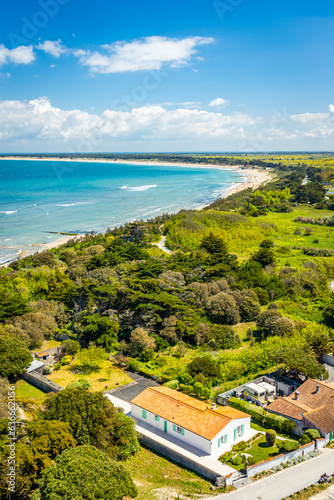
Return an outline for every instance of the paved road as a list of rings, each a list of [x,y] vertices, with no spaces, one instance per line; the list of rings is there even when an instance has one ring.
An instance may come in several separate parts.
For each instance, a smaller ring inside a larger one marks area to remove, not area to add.
[[[212,500],[280,500],[317,482],[323,473],[334,474],[334,450],[327,450],[318,457],[307,461],[268,477],[268,478],[255,482],[244,488],[228,494],[212,497]]]
[[[144,377],[138,374],[127,372],[127,373],[137,384],[129,384],[121,387],[115,390],[111,390],[110,394],[124,401],[129,402],[133,399],[148,387],[152,387],[160,385],[156,382],[150,379]],[[106,395],[107,393],[110,391],[106,391]]]
[[[166,240],[166,236],[162,236],[161,240],[157,243],[152,243],[152,244],[157,246],[163,251],[166,253],[172,253],[172,251],[165,246]]]

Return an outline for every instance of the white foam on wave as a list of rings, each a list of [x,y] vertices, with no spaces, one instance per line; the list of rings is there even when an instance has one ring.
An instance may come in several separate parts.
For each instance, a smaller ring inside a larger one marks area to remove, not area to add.
[[[147,191],[149,189],[155,188],[158,186],[156,185],[146,185],[134,187],[130,187],[127,185],[122,187],[121,188],[121,189],[125,189],[129,191]]]
[[[17,212],[19,210],[14,210],[16,211],[0,211],[0,213],[6,214],[7,215],[12,214]]]
[[[67,203],[61,204],[57,204],[57,206],[64,207],[77,206],[93,204],[96,201],[92,200],[91,201],[83,202]]]
[[[3,241],[9,241],[13,240],[13,238],[7,238]]]

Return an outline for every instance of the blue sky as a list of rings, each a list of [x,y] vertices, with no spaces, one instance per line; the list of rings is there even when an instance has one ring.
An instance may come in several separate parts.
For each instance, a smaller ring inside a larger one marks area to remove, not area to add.
[[[334,5],[332,1],[192,0],[162,2],[150,0],[117,2],[108,0],[14,0],[4,6],[0,24],[0,152],[69,151],[198,151],[334,150],[334,112],[333,77]]]

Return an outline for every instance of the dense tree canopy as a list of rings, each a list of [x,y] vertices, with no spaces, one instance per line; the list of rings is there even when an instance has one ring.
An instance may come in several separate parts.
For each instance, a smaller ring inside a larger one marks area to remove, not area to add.
[[[57,457],[54,463],[43,470],[39,484],[41,500],[122,500],[124,496],[132,498],[136,497],[138,493],[136,488],[129,474],[122,465],[110,459],[107,454],[100,451],[92,446],[86,445],[71,449],[66,450]]]
[[[138,443],[134,427],[134,421],[117,410],[102,393],[91,393],[84,388],[69,388],[47,398],[42,416],[46,420],[58,420],[69,423],[72,435],[79,445],[90,444],[105,451],[112,457],[116,459],[125,459],[138,451]]]
[[[25,343],[16,335],[6,332],[0,325],[0,377],[15,377],[21,374],[29,365],[33,359]]]

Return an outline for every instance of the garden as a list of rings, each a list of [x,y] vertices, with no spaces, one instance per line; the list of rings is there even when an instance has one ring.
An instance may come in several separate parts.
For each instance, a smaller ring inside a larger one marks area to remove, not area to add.
[[[248,466],[251,466],[274,457],[281,454],[299,449],[300,447],[299,443],[295,440],[277,438],[276,432],[273,430],[267,430],[266,434],[259,432],[248,441],[242,441],[233,446],[231,451],[225,453],[219,457],[220,461],[238,470],[244,469]]]

